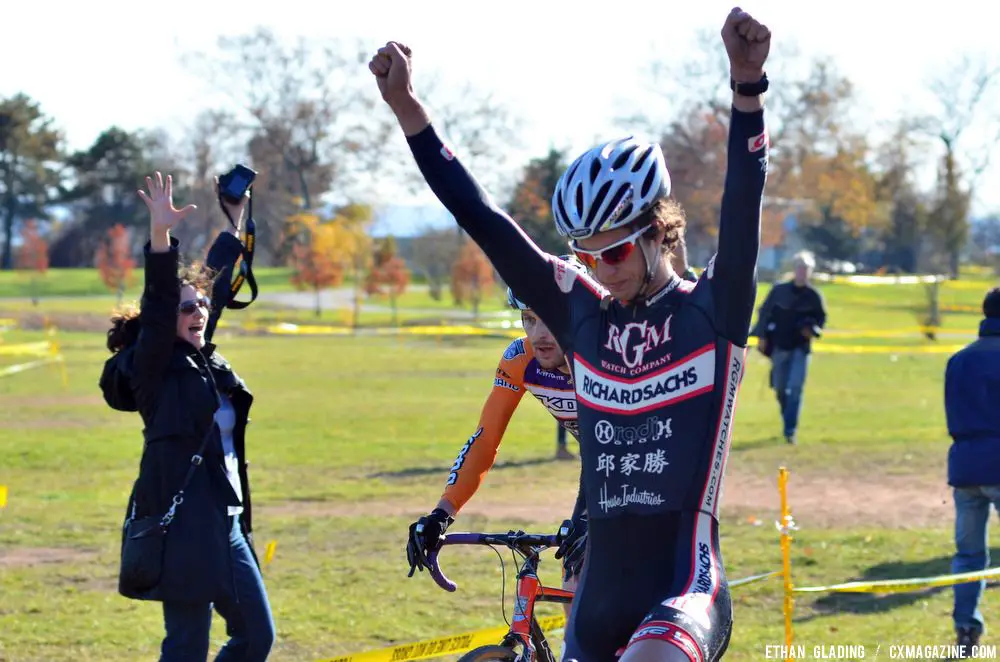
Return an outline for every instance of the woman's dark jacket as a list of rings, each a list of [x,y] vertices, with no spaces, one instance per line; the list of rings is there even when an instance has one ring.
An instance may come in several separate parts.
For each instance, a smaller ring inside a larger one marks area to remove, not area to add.
[[[119,592],[129,598],[166,601],[208,602],[235,591],[229,552],[230,521],[226,506],[240,504],[225,474],[223,450],[219,431],[213,420],[219,403],[206,371],[210,369],[219,392],[230,397],[237,417],[233,435],[243,493],[241,527],[252,544],[251,505],[245,448],[245,433],[253,397],[241,380],[211,342],[218,319],[230,297],[232,271],[242,249],[238,237],[222,232],[209,251],[206,264],[218,274],[212,291],[212,308],[205,332],[206,343],[201,351],[177,337],[176,329],[180,299],[177,240],[172,238],[170,251],[152,254],[149,242],[145,248],[145,286],[141,302],[140,329],[137,342],[107,359],[100,382],[106,402],[114,409],[139,412],[143,422],[144,445],[138,473],[125,517],[162,516],[167,510],[204,438],[210,433],[202,465],[197,467],[167,534],[163,571],[159,586],[149,591],[140,591],[119,581]]]

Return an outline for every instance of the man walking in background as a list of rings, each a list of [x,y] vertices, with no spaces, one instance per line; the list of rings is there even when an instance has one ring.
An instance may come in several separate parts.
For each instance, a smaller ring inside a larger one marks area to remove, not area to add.
[[[775,285],[770,291],[760,309],[757,322],[750,334],[758,338],[758,349],[772,360],[770,380],[781,410],[784,436],[788,444],[796,444],[796,433],[811,350],[811,340],[820,336],[826,321],[826,311],[821,293],[809,283],[816,261],[811,253],[804,251],[793,256],[794,276],[792,280]]]
[[[567,436],[565,427],[561,423],[557,422],[557,440],[556,459],[561,460],[571,460],[577,457],[567,448]]]
[[[954,573],[981,571],[989,565],[989,553],[987,544],[988,524],[991,503],[1000,511],[1000,288],[994,288],[985,296],[978,339],[952,356],[948,361],[945,378],[945,407],[948,431],[953,440],[948,457],[948,481],[953,490],[956,513],[955,530],[956,553],[951,567]],[[953,619],[957,635],[957,645],[966,646],[965,655],[971,655],[971,647],[977,644],[986,627],[978,604],[986,581],[954,585],[954,604]]]

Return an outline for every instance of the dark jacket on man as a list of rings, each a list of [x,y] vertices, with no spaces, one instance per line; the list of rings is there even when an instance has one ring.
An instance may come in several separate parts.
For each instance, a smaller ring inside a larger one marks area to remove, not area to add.
[[[172,238],[169,252],[152,254],[148,242],[145,248],[145,287],[142,300],[138,341],[107,360],[100,382],[106,402],[115,409],[140,412],[143,423],[144,444],[139,470],[128,505],[126,518],[165,514],[182,483],[195,454],[208,434],[203,464],[197,466],[167,533],[161,581],[151,590],[139,590],[120,579],[118,592],[129,598],[166,601],[210,602],[224,591],[231,595],[235,589],[230,561],[228,506],[241,505],[225,474],[223,449],[218,427],[213,422],[218,403],[215,388],[230,398],[237,417],[233,437],[242,488],[241,527],[251,543],[252,517],[245,447],[245,433],[253,398],[245,384],[210,341],[220,315],[230,297],[230,282],[234,265],[242,250],[238,237],[222,232],[208,253],[207,265],[217,273],[212,295],[212,310],[206,325],[206,344],[200,351],[176,336],[176,323],[180,298],[177,240]]]
[[[948,481],[951,486],[962,487],[1000,484],[1000,317],[988,317],[981,322],[978,339],[952,356],[947,363],[945,378],[945,408],[948,430],[953,440],[948,457]]]
[[[816,337],[820,336],[826,321],[826,313],[824,301],[819,291],[808,283],[802,286],[795,285],[794,279],[775,285],[770,291],[760,309],[757,322],[749,335],[768,339],[768,354],[775,349],[788,350],[803,348],[807,353],[811,351],[811,341],[801,333],[805,329],[811,329]]]

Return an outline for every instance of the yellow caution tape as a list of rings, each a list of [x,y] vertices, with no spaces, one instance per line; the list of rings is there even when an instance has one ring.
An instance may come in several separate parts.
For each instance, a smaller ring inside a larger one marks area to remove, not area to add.
[[[952,344],[946,345],[942,344],[902,345],[839,345],[827,343],[816,343],[812,348],[816,353],[849,354],[926,354],[954,353],[966,346],[961,344]]]
[[[395,646],[332,658],[323,659],[317,662],[402,662],[434,658],[449,654],[464,653],[481,646],[498,644],[510,629],[502,626]],[[539,625],[543,631],[550,634],[554,631],[564,627],[566,623],[565,615],[538,618]],[[781,570],[766,573],[728,582],[730,588],[757,582],[782,575]]]
[[[931,283],[945,280],[944,275],[925,275],[921,276],[911,275],[876,275],[858,274],[854,275],[844,274],[814,273],[813,278],[818,281],[840,284],[867,286],[876,285],[910,285]]]
[[[514,328],[509,329],[489,328],[467,325],[444,326],[380,327],[359,329],[359,335],[388,336],[408,335],[425,336],[482,336],[518,338],[524,335],[522,330]],[[841,345],[819,342],[814,345],[814,351],[821,353],[887,353],[894,354],[917,353],[953,353],[965,346],[956,344],[872,345]],[[334,335],[345,336],[352,335],[356,332],[349,327],[328,325],[303,325],[288,323],[264,325],[251,323],[243,325],[243,330],[278,335]],[[912,333],[905,331],[829,331],[828,335],[840,338],[891,337],[903,338],[915,335],[921,330],[917,329]],[[970,340],[976,333],[969,331]]]
[[[919,588],[946,586],[951,585],[981,580],[993,577],[1000,577],[1000,567],[987,570],[948,575],[896,580],[886,580],[866,582],[851,582],[826,586],[793,588],[794,592],[804,593],[827,592],[855,592],[874,593],[907,592]]]
[[[47,341],[39,341],[39,342],[8,345],[0,345],[0,355],[48,355],[51,351],[51,344]]]
[[[361,334],[382,336],[389,335],[472,336],[495,336],[500,335],[513,338],[524,336],[523,331],[516,329],[494,329],[472,326],[412,326],[410,327],[380,327],[359,329]],[[301,325],[289,323],[280,323],[268,325],[262,325],[250,323],[243,326],[245,331],[262,331],[269,334],[282,335],[353,335],[356,331],[350,327],[327,325]]]
[[[504,626],[432,639],[333,658],[327,658],[319,662],[401,662],[434,658],[448,654],[463,653],[481,646],[498,644],[510,629]],[[565,615],[539,618],[538,623],[545,632],[565,626]]]
[[[325,326],[315,325],[299,325],[287,323],[278,323],[280,324],[264,325],[247,324],[243,327],[247,330],[260,330],[270,334],[283,335],[304,335],[327,334],[347,335],[351,333],[351,329],[344,327]]]
[[[823,335],[827,338],[907,338],[922,337],[927,328],[923,327],[913,327],[904,329],[888,330],[842,329],[832,329],[824,330]],[[942,330],[939,326],[933,329],[937,333],[960,334],[967,335],[970,339],[977,337],[977,331],[971,328],[963,329],[948,329]]]
[[[53,357],[5,367],[0,370],[0,377],[10,376],[16,374],[38,367],[62,361],[62,357]]]
[[[0,509],[6,508],[7,503],[8,493],[8,489],[6,485],[0,485]]]

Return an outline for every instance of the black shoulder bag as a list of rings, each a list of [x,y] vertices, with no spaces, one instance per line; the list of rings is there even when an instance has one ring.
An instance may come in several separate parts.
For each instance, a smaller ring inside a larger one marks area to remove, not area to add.
[[[203,465],[205,449],[216,427],[214,419],[195,454],[191,456],[190,465],[178,492],[172,497],[171,504],[166,513],[161,516],[151,515],[136,519],[134,500],[131,513],[123,527],[119,586],[137,592],[149,591],[159,585],[162,573],[168,527],[177,515],[177,508],[184,502],[184,494],[198,466]],[[220,398],[210,366],[207,366],[208,379],[218,402]]]

